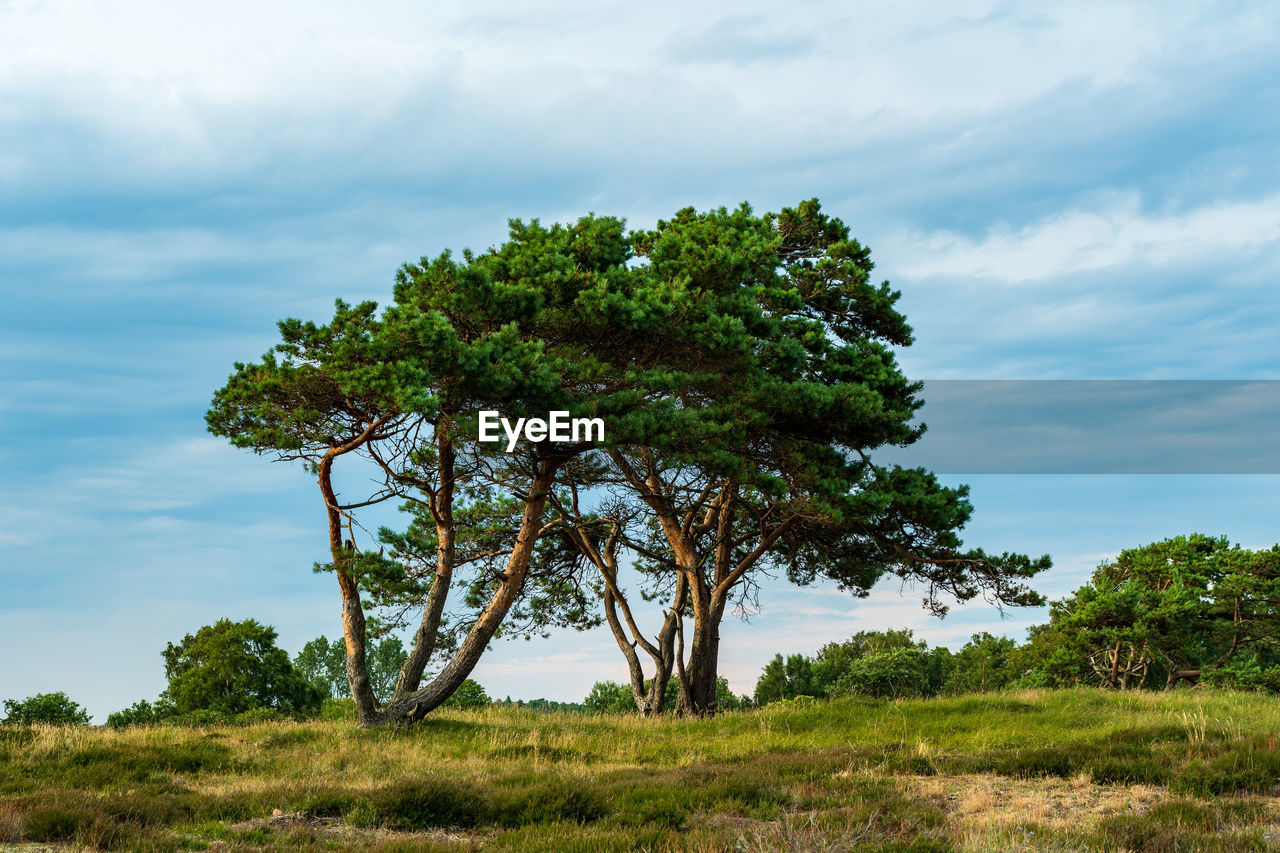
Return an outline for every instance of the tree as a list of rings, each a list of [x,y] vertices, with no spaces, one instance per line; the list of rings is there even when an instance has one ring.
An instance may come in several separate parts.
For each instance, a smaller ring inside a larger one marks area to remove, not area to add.
[[[323,696],[317,688],[294,670],[285,651],[277,647],[275,630],[252,619],[235,622],[225,618],[184,637],[178,644],[168,643],[163,653],[168,686],[163,697],[181,714],[197,711],[209,711],[229,715],[255,709],[272,708],[288,713],[313,713],[319,710]]]
[[[331,642],[323,635],[306,644],[294,659],[294,668],[305,678],[317,687],[326,698],[340,699],[351,696],[346,673],[346,645],[340,638]],[[399,674],[408,657],[402,640],[392,633],[369,645],[367,655],[368,676],[371,688],[379,701],[385,703],[392,697]]]
[[[1049,566],[1049,559],[963,549],[957,534],[972,513],[965,488],[945,488],[923,469],[878,466],[870,457],[876,447],[910,445],[923,431],[910,421],[922,402],[895,362],[891,347],[911,344],[911,332],[887,283],[872,285],[869,252],[852,238],[843,223],[822,213],[815,199],[777,214],[753,215],[749,207],[698,213],[689,208],[632,239],[646,275],[676,283],[716,309],[720,322],[713,332],[726,357],[715,363],[714,383],[672,385],[648,405],[670,400],[674,419],[639,442],[610,442],[607,469],[584,481],[626,492],[647,509],[648,521],[626,538],[639,568],[678,598],[687,590],[692,637],[686,637],[682,618],[674,621],[680,711],[691,714],[714,713],[720,624],[727,609],[750,610],[759,573],[777,569],[801,585],[826,577],[855,595],[863,595],[886,573],[924,584],[926,607],[940,615],[952,600],[965,601],[981,595],[1002,606],[1034,605],[1042,600],[1024,581]],[[615,633],[622,653],[641,640],[633,629],[631,638]],[[573,513],[574,524],[600,523],[583,513]],[[610,587],[610,598],[621,606],[625,596]],[[646,648],[660,671],[662,658]],[[617,528],[623,519],[602,519]]]
[[[46,724],[55,725],[86,725],[90,723],[90,718],[86,709],[70,699],[65,692],[59,692],[37,694],[22,700],[5,700],[3,704],[5,713],[4,724],[15,725]]]
[[[812,661],[802,654],[791,654],[785,659],[778,653],[765,667],[756,685],[754,692],[754,701],[760,705],[775,701],[791,699],[801,696],[809,696],[814,697],[820,695],[814,680]]]
[[[814,661],[814,696],[830,696],[839,692],[837,686],[850,670],[854,662],[868,655],[904,649],[912,649],[927,652],[927,643],[914,638],[912,629],[892,629],[883,631],[859,631],[848,640],[824,645],[819,651]]]
[[[1088,583],[1068,597],[1051,605],[1050,623],[1033,628],[1019,656],[1032,681],[1049,685],[1089,683],[1112,689],[1174,686],[1183,681],[1205,681],[1242,687],[1280,689],[1280,546],[1257,552],[1231,545],[1226,538],[1192,534],[1122,551],[1114,561],[1101,562]]]
[[[779,653],[765,668],[756,686],[755,701],[759,704],[805,696],[821,698],[852,692],[879,696],[936,695],[952,677],[954,666],[953,657],[946,647],[929,648],[925,641],[915,639],[911,628],[881,631],[860,631],[848,640],[824,645],[813,659],[801,654],[789,655],[785,660]]]
[[[638,706],[631,685],[625,685],[609,680],[596,682],[582,703],[586,710],[598,713],[630,713],[638,711],[646,716],[653,712]],[[669,681],[664,688],[665,695],[664,700],[668,706],[674,701],[677,691],[675,683]],[[654,695],[654,683],[650,680],[644,684],[644,695],[649,696]]]
[[[160,723],[170,719],[177,713],[171,703],[163,698],[154,703],[147,700],[140,700],[129,707],[109,714],[107,718],[107,725],[112,728],[124,728],[136,725],[151,725]]]
[[[443,705],[446,707],[467,710],[487,707],[492,701],[483,687],[477,681],[467,678]]]
[[[336,575],[343,606],[347,677],[362,725],[419,720],[461,684],[495,635],[592,622],[581,569],[584,560],[599,571],[606,618],[628,663],[637,704],[656,709],[675,665],[682,713],[715,711],[719,625],[727,608],[748,608],[760,572],[778,568],[799,584],[826,577],[861,595],[885,572],[923,582],[933,611],[981,594],[1004,606],[1040,601],[1023,582],[1049,562],[962,549],[957,533],[972,512],[964,489],[945,489],[925,470],[877,467],[868,454],[878,446],[911,444],[923,429],[909,422],[920,404],[890,351],[911,341],[888,284],[871,285],[869,253],[814,202],[756,217],[747,206],[701,214],[686,209],[654,229],[627,235],[619,219],[586,216],[570,227],[512,222],[509,241],[483,254],[444,255],[402,268],[388,311],[338,302],[330,324],[283,321],[280,344],[257,364],[239,364],[206,416],[211,430],[241,447],[306,464],[316,477],[328,520],[329,560],[319,567]],[[479,413],[492,409],[514,416],[560,411],[608,423],[604,442],[528,440],[512,454],[479,442]],[[367,606],[397,619],[421,611],[413,642],[390,702],[380,703],[369,679]],[[670,604],[657,635],[644,637],[599,545],[617,533],[653,592]],[[414,518],[405,534],[386,531],[361,548],[355,511],[385,500],[400,500]],[[354,459],[376,467],[383,479],[372,492],[339,497],[334,467]],[[620,515],[574,503],[584,489],[624,507]],[[437,646],[452,656],[425,687],[421,677]],[[633,658],[637,646],[654,661],[653,692]],[[459,610],[446,614],[449,589],[465,589]]]
[[[437,707],[462,684],[511,613],[517,624],[505,633],[593,623],[574,561],[534,562],[540,541],[563,522],[544,520],[548,498],[563,467],[592,448],[588,442],[529,441],[512,455],[479,441],[479,413],[493,409],[514,416],[559,411],[606,420],[612,441],[636,445],[679,411],[678,401],[660,396],[663,389],[710,383],[714,373],[691,375],[682,368],[731,345],[713,332],[723,321],[701,296],[635,265],[619,219],[586,217],[567,227],[512,221],[509,241],[483,254],[443,255],[401,268],[391,305],[380,317],[373,302],[354,306],[338,301],[332,322],[322,325],[291,319],[279,323],[282,342],[255,364],[239,363],[207,413],[209,429],[239,447],[302,463],[316,478],[328,522],[329,559],[318,568],[335,573],[343,606],[345,669],[361,726],[415,722]],[[419,614],[415,635],[389,702],[380,702],[369,677],[368,608],[379,610],[397,626],[413,611]],[[400,500],[414,518],[405,534],[381,530],[375,543],[358,544],[357,509],[387,500]],[[384,478],[371,493],[340,496],[334,469],[355,459],[375,467]],[[422,684],[425,668],[438,650],[450,656],[429,683]],[[455,585],[465,592],[452,619],[445,607]]]
[[[755,705],[751,696],[745,695],[739,696],[733,693],[726,678],[722,676],[717,679],[716,688],[716,700],[718,709],[732,711],[749,709]]]
[[[899,648],[890,650],[872,652],[854,660],[835,688],[837,692],[858,694],[879,697],[899,698],[929,695],[930,689],[927,653],[918,648]]]
[[[1004,637],[998,637],[984,631],[972,635],[970,640],[952,657],[952,671],[944,686],[946,692],[955,694],[980,693],[1002,689],[1017,680],[1021,674],[1016,665],[1017,644],[1014,640]]]
[[[335,699],[350,696],[346,673],[346,662],[345,643],[341,640],[329,641],[325,635],[321,636],[306,643],[293,660],[294,669],[304,678],[316,687],[323,697]]]

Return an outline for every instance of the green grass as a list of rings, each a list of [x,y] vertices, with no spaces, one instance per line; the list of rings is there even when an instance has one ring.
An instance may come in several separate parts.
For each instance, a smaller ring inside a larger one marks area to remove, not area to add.
[[[139,728],[120,731],[90,728],[0,729],[0,842],[45,842],[112,850],[633,850],[1049,850],[1239,851],[1280,849],[1280,701],[1273,697],[1202,691],[1123,695],[1082,689],[892,702],[850,700],[731,713],[708,721],[535,713],[511,708],[440,712],[410,730],[362,731],[342,722],[270,722],[241,726]]]

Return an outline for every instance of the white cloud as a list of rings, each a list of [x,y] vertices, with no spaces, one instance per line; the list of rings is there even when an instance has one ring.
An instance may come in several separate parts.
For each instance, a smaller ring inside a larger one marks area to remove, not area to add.
[[[1280,236],[1280,193],[1255,200],[1215,203],[1187,212],[1163,214],[1142,212],[1138,196],[1128,194],[1097,210],[1070,210],[1018,229],[997,225],[978,241],[947,231],[901,238],[900,243],[916,247],[913,259],[899,268],[908,277],[984,278],[1013,284],[1046,280],[1076,273],[1128,266],[1160,266],[1252,251],[1272,245]],[[1067,307],[1075,312],[1093,313],[1098,306],[1078,303]]]

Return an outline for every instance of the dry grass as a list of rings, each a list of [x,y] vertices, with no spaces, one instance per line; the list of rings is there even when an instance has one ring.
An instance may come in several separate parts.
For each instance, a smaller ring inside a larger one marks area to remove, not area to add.
[[[491,850],[1151,850],[1263,850],[1280,846],[1279,761],[1280,704],[1273,697],[1207,692],[1119,695],[1090,691],[1032,692],[903,702],[841,701],[804,708],[768,708],[704,721],[537,713],[508,708],[440,713],[409,731],[359,731],[345,723],[315,722],[181,728],[0,730],[0,841],[57,842],[120,850]]]

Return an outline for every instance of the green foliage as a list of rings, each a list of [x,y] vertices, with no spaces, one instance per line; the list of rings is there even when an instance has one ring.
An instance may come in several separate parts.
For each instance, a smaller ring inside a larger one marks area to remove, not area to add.
[[[629,713],[637,710],[631,687],[612,681],[606,680],[596,682],[583,700],[583,704],[588,711],[594,713]]]
[[[492,702],[482,685],[468,677],[444,703],[444,707],[460,709],[475,709],[488,706]]]
[[[349,697],[339,699],[325,699],[322,704],[320,715],[321,719],[333,721],[337,720],[348,721],[356,721],[357,715],[354,700]]]
[[[322,698],[318,689],[294,670],[286,653],[275,645],[276,631],[251,619],[238,622],[222,619],[214,625],[204,627],[194,634],[187,634],[179,644],[169,643],[163,653],[169,685],[164,695],[179,716],[208,711],[220,715],[232,715],[258,708],[274,708],[286,713],[313,713],[319,710]]]
[[[900,648],[891,650],[871,652],[855,659],[834,687],[837,692],[880,697],[899,698],[924,696],[928,691],[928,655],[918,648]]]
[[[950,673],[943,686],[943,691],[952,694],[982,693],[1002,689],[1014,683],[1021,676],[1015,657],[1018,647],[1014,640],[1004,637],[997,637],[985,631],[973,634],[970,640],[957,652],[951,656]]]
[[[595,683],[582,704],[587,711],[597,713],[639,713],[631,686],[607,680]],[[678,679],[671,677],[666,684],[663,707],[668,711],[674,709],[677,700],[678,688]],[[728,701],[736,703],[737,699],[728,689],[726,681],[723,691],[727,693]],[[652,690],[652,678],[645,681],[645,691]]]
[[[173,704],[164,699],[160,699],[153,703],[143,699],[128,708],[109,714],[107,718],[107,725],[113,728],[123,728],[136,725],[154,725],[170,719],[176,714]]]
[[[791,654],[784,660],[781,654],[777,654],[765,667],[754,689],[754,700],[758,705],[802,696],[825,695],[825,690],[819,687],[815,679],[813,661],[801,654]]]
[[[1052,604],[1050,623],[1033,628],[1017,659],[1033,683],[1050,685],[1097,684],[1110,688],[1161,687],[1180,672],[1212,684],[1250,689],[1280,689],[1280,546],[1257,552],[1230,545],[1227,540],[1194,533],[1123,551],[1114,561],[1101,562],[1089,582],[1067,598]]]
[[[22,700],[4,700],[5,717],[1,723],[12,725],[48,724],[57,725],[86,725],[91,722],[87,710],[69,698],[65,692],[59,692],[37,694]]]
[[[322,635],[305,644],[293,660],[294,670],[318,689],[325,698],[338,699],[351,696],[345,665],[346,661],[345,641],[341,638],[330,641]],[[366,646],[367,671],[375,696],[384,704],[391,699],[400,670],[409,656],[401,640],[396,634],[390,634]]]
[[[915,640],[911,629],[880,631],[861,631],[845,642],[825,644],[814,659],[795,653],[785,659],[779,654],[766,666],[756,686],[755,701],[758,705],[801,697],[825,698],[850,693],[875,696],[929,696],[938,694],[954,676],[955,663],[949,651],[941,647],[930,650],[923,640]]]
[[[744,695],[740,696],[733,693],[726,678],[720,675],[716,682],[716,700],[718,710],[729,711],[745,710],[754,707],[755,703],[751,696]],[[668,683],[669,702],[663,706],[669,709],[673,707],[675,701],[674,692],[675,678]]]
[[[341,639],[330,642],[325,635],[307,642],[293,659],[293,668],[302,677],[315,686],[325,699],[331,699],[349,696],[349,687],[345,667],[345,642]]]

